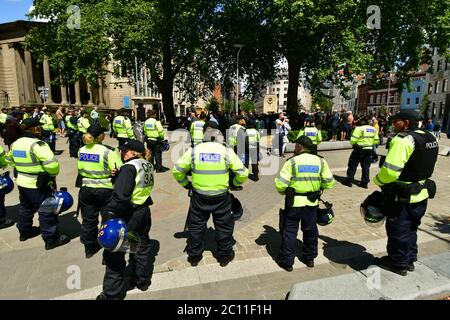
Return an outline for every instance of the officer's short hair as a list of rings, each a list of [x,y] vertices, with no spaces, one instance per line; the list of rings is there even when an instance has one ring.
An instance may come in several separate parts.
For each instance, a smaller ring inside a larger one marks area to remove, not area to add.
[[[305,136],[301,136],[296,140],[296,144],[298,144],[300,145],[304,148],[308,150],[313,150],[314,148],[314,144],[311,139]]]

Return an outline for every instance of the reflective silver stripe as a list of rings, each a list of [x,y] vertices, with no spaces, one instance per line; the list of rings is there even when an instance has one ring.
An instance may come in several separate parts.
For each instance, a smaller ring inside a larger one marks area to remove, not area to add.
[[[296,164],[294,159],[293,158],[289,161],[291,162],[292,176],[292,177],[296,177],[296,173],[295,166]]]
[[[33,151],[34,147],[35,146],[39,144],[36,142],[34,142],[30,147],[30,157],[33,163],[37,164],[41,164],[40,163],[37,159]]]
[[[321,181],[325,183],[330,183],[334,181],[334,178],[329,178],[331,179],[325,179]]]
[[[108,156],[111,150],[105,147],[105,150],[103,156],[104,171],[105,173],[109,173],[110,170],[109,169]]]
[[[282,178],[284,177],[279,176],[281,177],[278,177],[278,180],[287,185],[291,184],[290,183],[290,181],[287,181],[289,180]]]
[[[292,180],[295,181],[320,181],[323,180],[319,177],[293,177]]]
[[[400,172],[404,169],[397,166],[391,164],[387,162],[385,162],[383,166],[387,168],[388,169],[392,170],[396,172]]]
[[[53,158],[55,159],[53,159],[46,161],[42,162],[42,165],[46,165],[56,162],[58,162],[57,159]]]
[[[247,169],[244,167],[236,171],[236,174],[244,174],[245,173]]]
[[[94,185],[105,184],[111,183],[111,178],[99,179],[95,179],[83,178],[82,180],[82,184],[90,185]]]
[[[37,180],[38,175],[36,174],[30,174],[19,172],[18,173],[18,174],[31,178],[36,178]]]
[[[203,190],[195,190],[196,193],[203,195],[219,195],[227,192],[229,190],[227,189],[224,189],[220,190],[209,191]]]
[[[82,169],[79,169],[79,173],[93,175],[108,175],[109,177],[110,173],[108,169],[108,171],[98,171]]]
[[[235,185],[241,185],[244,183],[239,181],[238,182],[237,177],[235,177],[233,182],[234,182]]]
[[[12,158],[7,156],[6,158],[5,156],[6,161],[13,162],[13,159]]]
[[[41,164],[39,163],[16,163],[18,162],[15,163],[16,167],[28,167],[41,166]]]
[[[175,165],[176,170],[182,173],[186,173],[187,171],[183,168],[178,165]]]
[[[177,180],[178,183],[183,184],[186,182],[190,182],[189,181],[186,177],[180,180]]]
[[[192,173],[199,174],[211,175],[218,174],[226,174],[229,172],[226,170],[198,170],[194,169],[193,168]]]

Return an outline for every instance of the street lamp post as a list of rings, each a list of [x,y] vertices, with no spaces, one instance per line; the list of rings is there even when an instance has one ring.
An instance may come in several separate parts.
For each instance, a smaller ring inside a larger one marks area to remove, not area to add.
[[[244,45],[242,44],[234,44],[234,47],[239,49],[237,53],[237,80],[236,95],[235,102],[236,114],[238,114],[239,93],[239,55],[241,50]]]

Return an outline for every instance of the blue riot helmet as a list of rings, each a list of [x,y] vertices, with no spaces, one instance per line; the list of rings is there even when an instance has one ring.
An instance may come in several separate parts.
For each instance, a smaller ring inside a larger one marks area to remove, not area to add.
[[[73,197],[68,193],[66,188],[61,188],[61,190],[56,192],[50,196],[45,199],[38,210],[38,212],[43,213],[53,213],[57,215],[63,212],[68,210],[73,204]]]
[[[1,195],[5,195],[11,192],[14,188],[14,184],[12,180],[9,175],[9,172],[5,172],[4,174],[0,176],[0,193]]]
[[[328,202],[324,202],[325,206],[326,207],[322,209],[320,208],[317,209],[317,222],[320,226],[324,226],[328,225],[332,223],[334,219],[334,213],[332,208],[332,204]]]
[[[360,206],[360,212],[366,224],[372,227],[381,227],[386,219],[384,212],[384,199],[383,195],[380,191],[376,191],[369,195],[366,199]]]
[[[112,252],[124,252],[128,251],[132,253],[136,252],[139,241],[139,236],[134,232],[128,230],[126,224],[124,220],[119,218],[115,218],[106,221],[102,224],[99,230],[98,237],[98,242],[103,248]]]
[[[162,152],[165,152],[169,150],[170,149],[170,145],[167,139],[165,140],[163,140],[160,145],[160,148]]]

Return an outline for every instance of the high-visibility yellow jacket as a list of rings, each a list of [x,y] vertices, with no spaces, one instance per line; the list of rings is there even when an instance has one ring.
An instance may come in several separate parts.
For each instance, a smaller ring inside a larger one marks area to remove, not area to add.
[[[162,126],[160,122],[153,118],[150,118],[145,121],[144,126],[144,134],[151,140],[155,140],[158,138],[164,139],[164,131]]]
[[[58,175],[60,169],[60,165],[47,143],[35,138],[29,137],[21,137],[13,143],[9,152],[6,158],[8,164],[15,167],[18,172],[17,185],[25,188],[36,189],[37,175],[42,172],[47,172],[50,176],[54,176]]]
[[[304,129],[300,130],[298,135],[297,138],[297,139],[301,137],[301,136],[305,136],[309,138],[315,145],[319,145],[322,141],[322,138],[321,131],[314,127],[305,127]]]
[[[233,171],[236,175],[233,181],[234,186],[240,186],[248,179],[248,171],[236,154],[230,149],[217,142],[204,142],[188,150],[177,162],[172,172],[174,177],[179,184],[186,186],[189,182],[187,175],[188,171],[192,173],[192,186],[195,191],[201,195],[212,196],[223,194],[227,192],[229,188],[229,170]]]
[[[352,145],[356,145],[361,148],[364,149],[372,149],[374,145],[377,145],[379,140],[379,136],[374,127],[367,125],[363,125],[365,126],[359,126],[355,128],[353,132],[351,137],[350,142]]]
[[[275,179],[275,186],[279,193],[283,194],[288,187],[294,188],[296,193],[306,194],[305,193],[315,192],[326,189],[331,189],[335,184],[335,180],[326,161],[322,158],[308,153],[303,153],[293,157],[285,163],[280,173],[279,177]],[[313,202],[308,200],[307,196],[297,195],[296,194],[293,207],[316,206],[318,205],[318,200]]]

